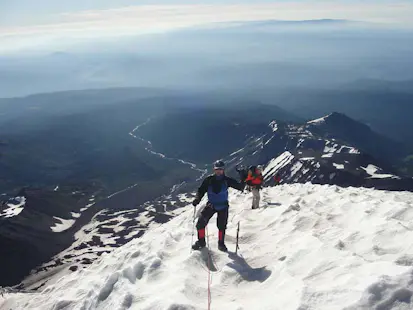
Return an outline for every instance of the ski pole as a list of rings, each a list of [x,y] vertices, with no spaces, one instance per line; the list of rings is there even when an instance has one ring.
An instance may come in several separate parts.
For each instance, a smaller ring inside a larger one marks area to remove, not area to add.
[[[236,247],[235,252],[237,255],[237,252],[239,248],[239,238],[240,224],[240,220],[238,223],[237,233],[236,240]]]

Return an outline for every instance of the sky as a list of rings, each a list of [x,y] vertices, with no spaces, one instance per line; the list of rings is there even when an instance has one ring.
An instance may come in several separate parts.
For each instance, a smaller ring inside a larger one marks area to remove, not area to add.
[[[57,40],[72,40],[82,38],[97,38],[109,36],[130,35],[161,32],[177,29],[222,22],[266,20],[272,19],[283,20],[334,19],[345,19],[378,23],[392,24],[400,26],[412,26],[413,5],[411,1],[383,1],[378,0],[352,1],[306,1],[242,0],[210,0],[206,1],[184,0],[78,0],[66,1],[44,0],[0,0],[0,51],[23,50],[32,46],[41,46]]]

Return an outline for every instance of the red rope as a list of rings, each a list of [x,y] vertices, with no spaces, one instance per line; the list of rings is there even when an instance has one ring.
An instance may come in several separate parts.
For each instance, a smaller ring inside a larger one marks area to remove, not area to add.
[[[206,228],[207,243],[208,253],[208,310],[212,309],[211,308],[212,299],[211,294],[211,288],[212,276],[210,271],[211,267],[211,262],[209,248],[210,250],[209,243],[209,236],[207,226]]]

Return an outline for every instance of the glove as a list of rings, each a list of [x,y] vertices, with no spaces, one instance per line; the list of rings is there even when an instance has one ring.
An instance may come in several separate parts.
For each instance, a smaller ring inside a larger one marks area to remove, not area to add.
[[[197,198],[193,200],[192,204],[194,207],[198,205],[200,202],[201,201]]]

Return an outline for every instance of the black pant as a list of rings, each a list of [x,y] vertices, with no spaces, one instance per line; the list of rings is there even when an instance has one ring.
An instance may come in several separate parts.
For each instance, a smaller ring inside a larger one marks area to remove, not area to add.
[[[215,209],[209,202],[207,205],[201,213],[201,215],[199,218],[196,226],[198,230],[203,229],[206,227],[209,221],[215,213],[218,213],[217,218],[217,226],[220,231],[225,231],[227,226],[228,218],[228,207],[223,210],[215,210]]]

